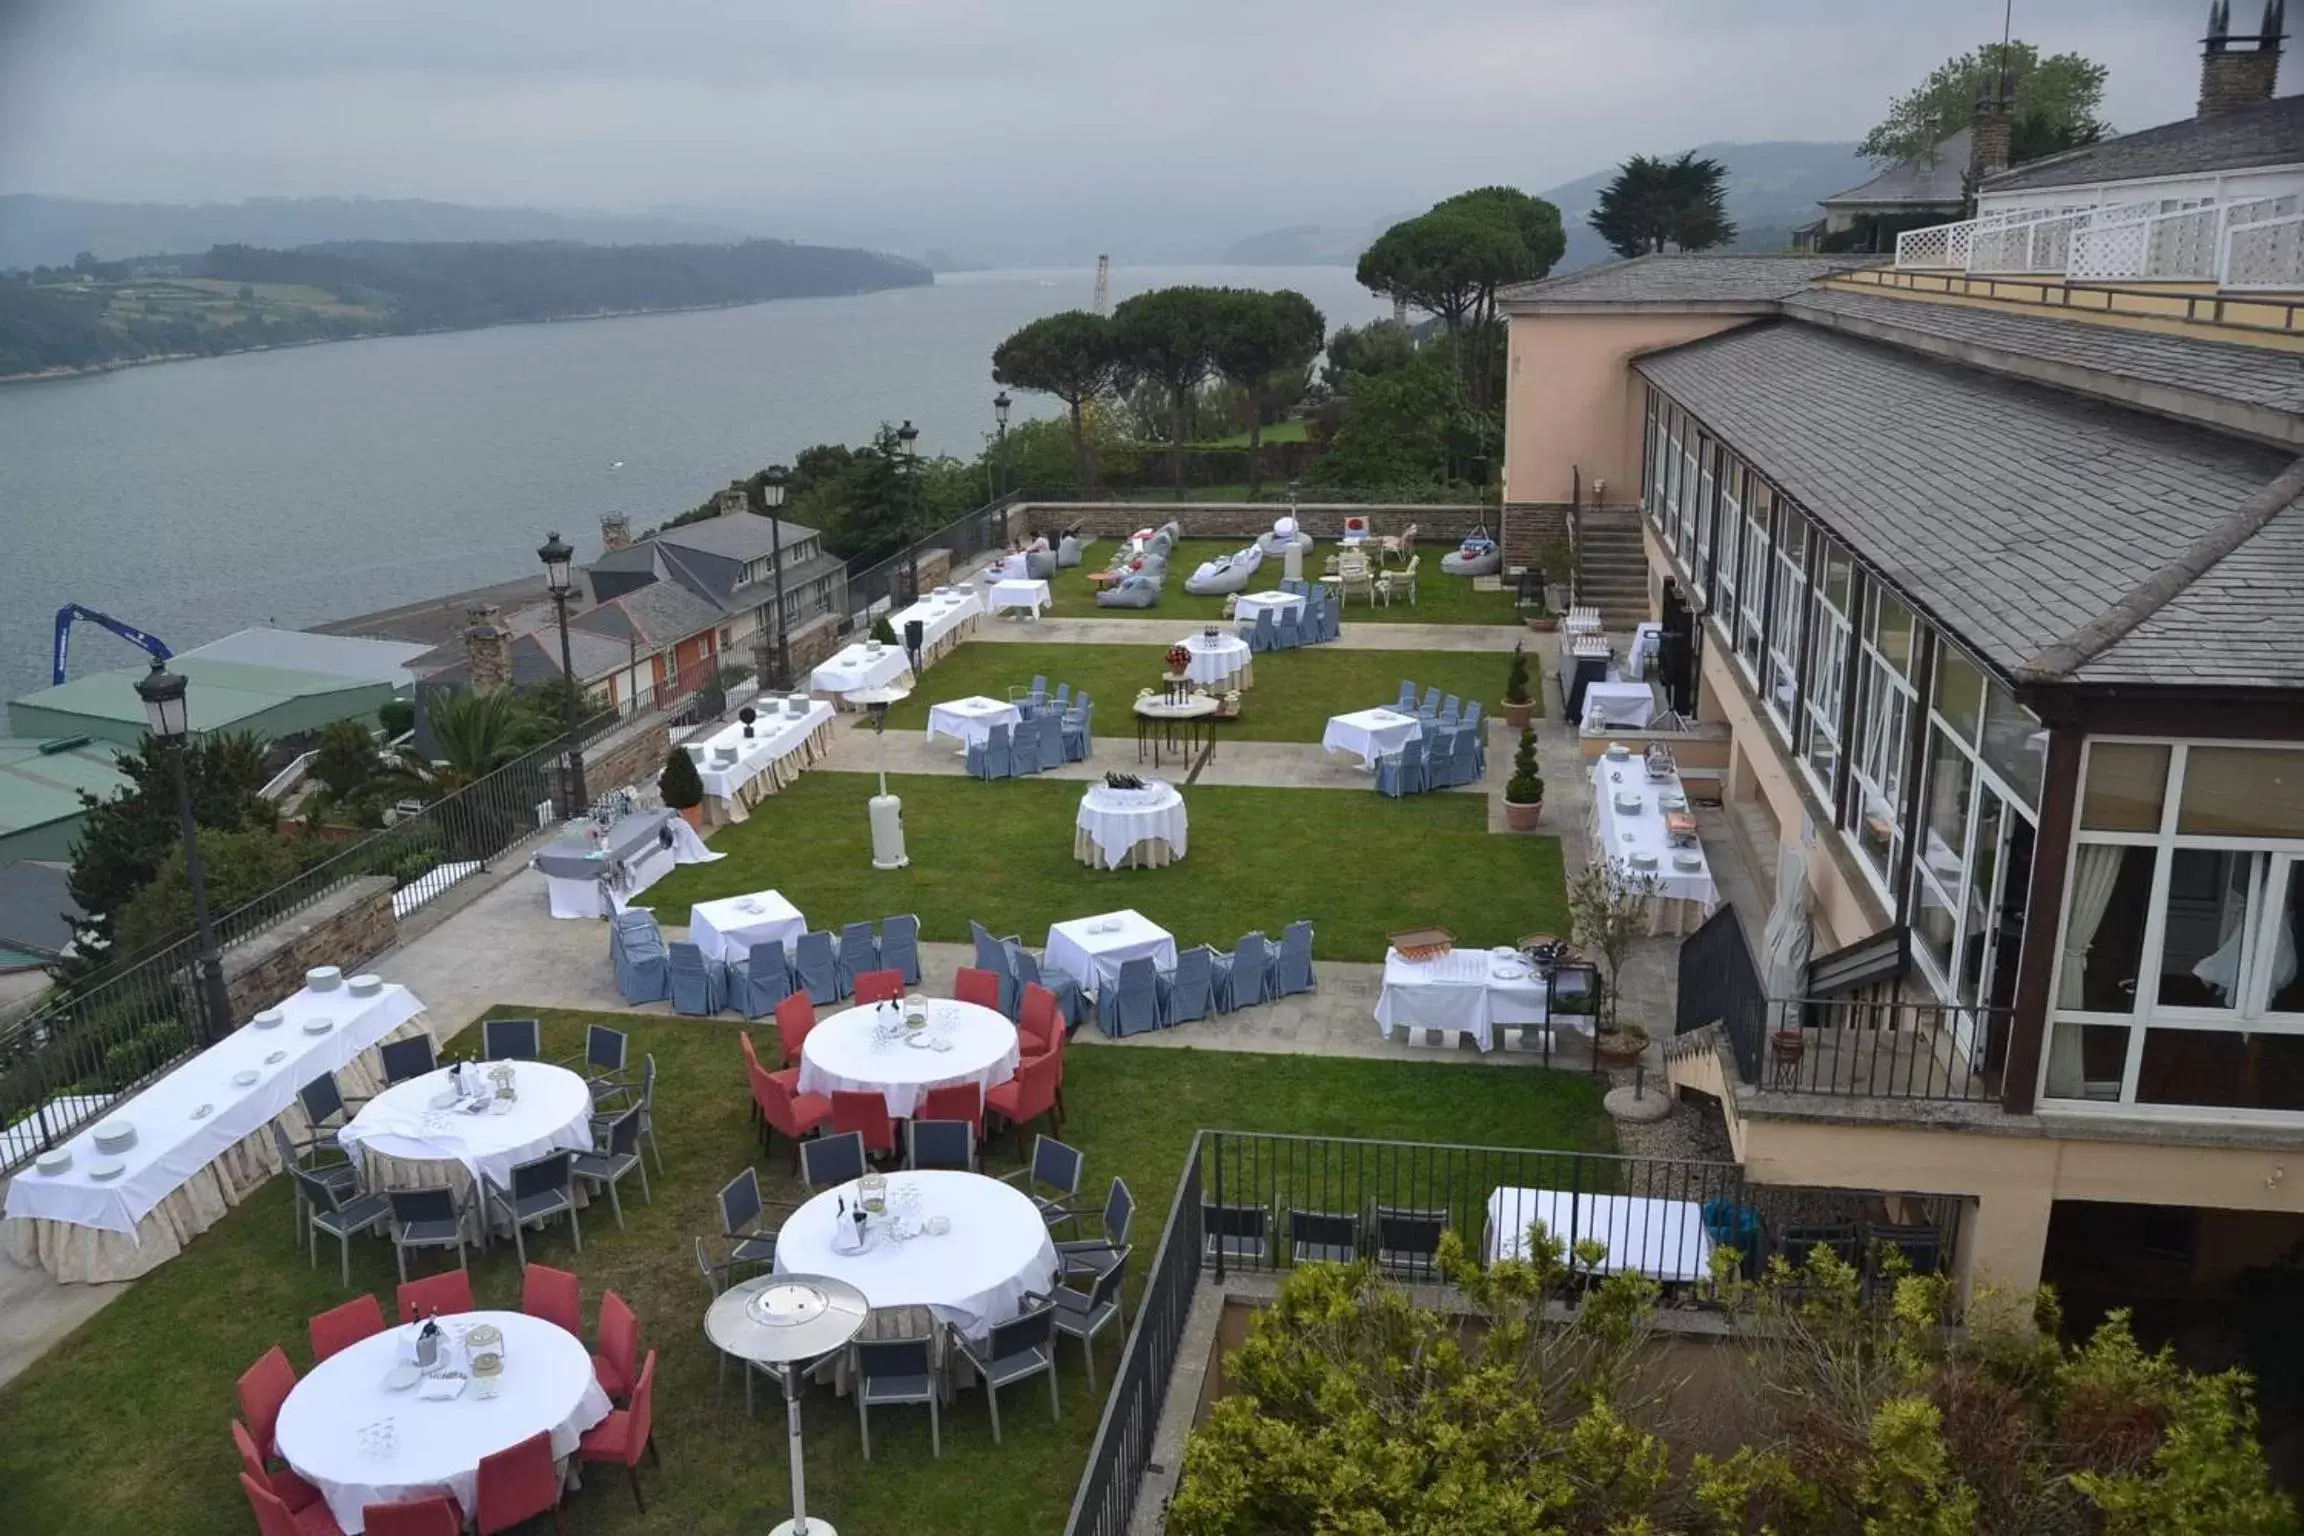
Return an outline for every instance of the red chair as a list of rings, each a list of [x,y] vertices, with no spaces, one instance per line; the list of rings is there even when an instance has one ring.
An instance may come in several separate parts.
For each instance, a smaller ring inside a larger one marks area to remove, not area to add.
[[[580,1338],[582,1334],[579,1278],[571,1272],[531,1262],[524,1268],[521,1309],[525,1314],[545,1320]]]
[[[866,1091],[835,1091],[831,1096],[833,1133],[838,1134],[854,1131],[861,1133],[867,1154],[893,1156],[896,1149],[894,1122],[888,1112],[884,1095],[876,1090]]]
[[[955,997],[960,1001],[988,1008],[995,1012],[1001,1012],[1001,978],[994,972],[974,967],[962,967],[956,972]]]
[[[604,1392],[613,1400],[623,1402],[634,1389],[635,1371],[639,1348],[639,1322],[636,1315],[617,1291],[609,1290],[603,1293],[599,1314],[599,1349],[591,1356],[596,1377]]]
[[[651,1349],[641,1365],[628,1408],[616,1410],[581,1438],[578,1454],[582,1461],[624,1464],[636,1504],[643,1515],[646,1509],[637,1468],[643,1453],[652,1453],[652,1395],[657,1356]]]
[[[262,1356],[239,1378],[236,1391],[239,1409],[259,1450],[266,1456],[274,1455],[276,1422],[281,1407],[298,1382],[297,1373],[284,1350],[276,1345]]]
[[[310,1319],[308,1325],[311,1347],[315,1362],[326,1360],[343,1349],[385,1330],[386,1321],[380,1305],[372,1294],[363,1294],[350,1301]]]
[[[829,1122],[833,1113],[831,1101],[821,1095],[799,1093],[773,1075],[762,1072],[756,1078],[755,1092],[770,1131],[783,1134],[792,1141],[795,1171],[799,1164],[799,1142]]]
[[[442,1494],[426,1498],[383,1504],[370,1504],[363,1507],[363,1523],[366,1536],[462,1536],[463,1518],[461,1510],[450,1495]]]
[[[319,1491],[291,1470],[274,1472],[267,1469],[264,1459],[246,1425],[236,1417],[232,1421],[232,1434],[244,1473],[286,1505],[291,1513],[299,1511],[320,1499]]]
[[[482,1458],[478,1464],[475,1521],[479,1536],[508,1530],[537,1515],[551,1512],[556,1532],[565,1533],[560,1511],[562,1488],[561,1475],[553,1457],[550,1431],[543,1431],[496,1454]]]
[[[397,1309],[402,1322],[416,1322],[429,1315],[449,1316],[474,1311],[476,1307],[468,1272],[457,1270],[402,1283],[397,1288]]]
[[[346,1536],[324,1502],[319,1500],[294,1511],[263,1485],[243,1472],[240,1481],[256,1518],[259,1536]]]
[[[1026,983],[1019,1018],[1019,1032],[1024,1037],[1028,1052],[1035,1054],[1051,1049],[1054,1038],[1064,1033],[1058,999],[1052,991],[1038,983]]]
[[[784,1067],[795,1070],[801,1065],[804,1040],[817,1023],[812,998],[804,991],[796,991],[778,1004],[774,1012]]]
[[[855,978],[853,1000],[859,1006],[900,999],[904,991],[903,972],[896,970],[877,970],[858,973]]]
[[[980,1143],[984,1136],[984,1095],[980,1087],[974,1081],[933,1088],[926,1093],[917,1112],[917,1118],[935,1120],[966,1120],[974,1125],[976,1138]]]
[[[1002,1116],[1013,1125],[1019,1157],[1026,1155],[1025,1127],[1028,1122],[1055,1109],[1055,1078],[1061,1063],[1060,1053],[1052,1051],[1023,1061],[1015,1077],[990,1089],[985,1096],[985,1108]]]
[[[749,1030],[739,1030],[740,1046],[746,1063],[748,1090],[753,1072],[761,1069],[762,1065]],[[761,1112],[756,1098],[753,1107],[752,1119],[756,1129],[761,1123]]]

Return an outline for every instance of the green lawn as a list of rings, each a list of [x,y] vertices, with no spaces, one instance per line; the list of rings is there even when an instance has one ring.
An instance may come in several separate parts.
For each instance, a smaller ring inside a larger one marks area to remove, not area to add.
[[[1268,445],[1306,442],[1309,436],[1309,424],[1304,418],[1291,418],[1266,426],[1262,433],[1261,442]],[[1220,449],[1247,449],[1250,444],[1250,434],[1244,430],[1202,446]]]
[[[1083,786],[1079,781],[1028,779],[985,783],[964,777],[890,776],[890,790],[903,798],[909,869],[872,869],[865,804],[873,782],[866,775],[812,773],[712,839],[724,860],[682,867],[650,891],[649,904],[669,923],[683,922],[693,902],[774,887],[821,927],[916,912],[927,940],[966,942],[970,917],[1038,946],[1054,921],[1133,906],[1177,935],[1180,942],[1230,948],[1250,928],[1274,935],[1299,916],[1315,922],[1317,958],[1381,961],[1388,932],[1438,922],[1477,947],[1505,943],[1532,931],[1562,931],[1566,920],[1560,847],[1555,838],[1488,835],[1484,796],[1443,794],[1398,801],[1340,791],[1203,786],[1186,790],[1191,826],[1190,854],[1167,869],[1111,871],[1082,865],[1072,857],[1074,817]]]
[[[342,1300],[332,1254],[313,1270],[290,1233],[288,1187],[278,1179],[0,1392],[0,1529],[52,1536],[244,1536],[253,1523],[237,1481],[228,1428],[236,1376],[274,1342],[303,1369],[310,1362],[304,1319]],[[604,1288],[619,1289],[642,1318],[642,1347],[661,1351],[656,1424],[663,1464],[642,1469],[651,1508],[637,1516],[616,1470],[594,1471],[565,1516],[573,1534],[762,1531],[788,1514],[783,1411],[771,1391],[757,1420],[744,1418],[740,1379],[721,1398],[700,1326],[705,1299],[692,1262],[692,1236],[717,1231],[714,1190],[748,1163],[759,1163],[772,1199],[793,1197],[784,1150],[762,1162],[748,1124],[735,1022],[611,1015],[660,1066],[658,1120],[668,1172],[649,1207],[628,1198],[629,1231],[618,1232],[601,1204],[586,1216],[584,1252],[574,1254],[563,1226],[529,1238],[532,1256],[580,1274],[588,1323]],[[1123,1175],[1139,1197],[1140,1271],[1156,1243],[1193,1130],[1202,1127],[1602,1150],[1613,1147],[1595,1080],[1462,1065],[1087,1047],[1067,1056],[1068,1139],[1083,1150],[1092,1192]],[[1008,1394],[1005,1447],[993,1447],[981,1392],[966,1392],[944,1418],[943,1460],[930,1460],[924,1409],[884,1409],[874,1415],[875,1460],[861,1463],[853,1404],[816,1388],[806,1406],[810,1506],[849,1532],[1052,1532],[1060,1529],[1100,1416],[1073,1343],[1062,1348],[1063,1421],[1051,1426],[1040,1382]],[[508,1246],[475,1261],[475,1286],[482,1306],[516,1307],[520,1280]],[[390,1302],[394,1266],[386,1245],[355,1243],[353,1282]],[[586,1015],[547,1015],[548,1055],[579,1050]],[[1118,1344],[1110,1331],[1100,1343],[1099,1386],[1109,1387]],[[1016,1166],[1002,1142],[987,1171]]]
[[[1215,726],[1220,740],[1296,741],[1315,753],[1329,717],[1396,701],[1403,680],[1481,702],[1489,719],[1498,719],[1511,657],[1505,652],[1398,652],[1321,646],[1261,655],[1254,660],[1255,685],[1243,692],[1241,718]],[[1010,686],[1027,687],[1036,674],[1090,694],[1096,700],[1097,757],[1109,766],[1133,766],[1132,704],[1140,688],[1160,686],[1167,647],[1194,631],[1188,624],[1148,629],[1143,646],[971,642],[933,666],[921,687],[890,711],[889,723],[898,729],[923,729],[933,703],[979,694],[1006,699]],[[1491,734],[1491,773],[1498,770],[1494,752],[1502,737]]]
[[[1223,597],[1185,594],[1183,584],[1201,563],[1241,548],[1248,541],[1190,538],[1180,541],[1172,553],[1160,603],[1152,609],[1098,608],[1086,575],[1109,564],[1117,546],[1114,540],[1101,539],[1088,546],[1083,567],[1062,569],[1051,582],[1054,614],[1059,617],[1135,618],[1163,624],[1221,622]],[[1471,578],[1444,576],[1438,562],[1453,544],[1422,542],[1416,604],[1371,605],[1356,598],[1343,609],[1343,622],[1511,625],[1519,622],[1511,591],[1475,592]],[[1283,572],[1279,560],[1267,558],[1251,590],[1277,590]],[[1306,559],[1306,577],[1316,580],[1333,545],[1323,542]],[[1148,509],[1147,522],[1157,524],[1161,519]]]

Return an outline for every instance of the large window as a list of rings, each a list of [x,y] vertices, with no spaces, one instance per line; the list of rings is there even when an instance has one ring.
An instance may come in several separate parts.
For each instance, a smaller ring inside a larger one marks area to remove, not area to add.
[[[1699,597],[1709,600],[1709,562],[1716,495],[1716,468],[1723,455],[1719,444],[1708,435],[1700,439],[1700,470],[1698,500],[1689,521],[1692,537],[1692,547],[1685,562],[1690,575],[1691,585]]]
[[[1684,460],[1682,436],[1686,421],[1685,414],[1675,407],[1668,407],[1667,461],[1664,468],[1664,513],[1663,530],[1668,544],[1676,539],[1681,515],[1681,491]]]
[[[1906,767],[1914,708],[1915,628],[1911,609],[1876,583],[1871,583],[1865,606],[1865,639],[1858,659],[1856,741],[1850,760],[1850,785],[1846,823],[1861,859],[1883,897],[1889,897],[1893,872],[1904,839],[1901,823]]]
[[[1739,591],[1739,560],[1744,539],[1742,510],[1747,474],[1741,460],[1729,454],[1720,496],[1715,541],[1717,551],[1712,600],[1713,611],[1724,633],[1732,639],[1737,635]]]
[[[1673,530],[1673,546],[1684,568],[1690,567],[1694,527],[1703,517],[1710,486],[1708,462],[1711,441],[1689,418],[1682,433],[1683,462],[1680,472],[1680,514]]]
[[[1763,647],[1772,549],[1771,530],[1775,505],[1772,489],[1753,477],[1744,555],[1740,563],[1746,582],[1736,648],[1737,654],[1748,680],[1757,686],[1762,674]]]
[[[1847,550],[1819,531],[1812,535],[1817,549],[1815,561],[1816,580],[1811,589],[1807,663],[1803,671],[1802,712],[1798,742],[1801,758],[1820,792],[1829,799],[1835,790],[1840,754],[1840,727],[1854,583],[1853,562]]]
[[[2060,941],[2044,1096],[2054,1099],[2287,1111],[2304,1110],[2304,834],[2304,748],[2099,740],[2089,743]]]
[[[1768,708],[1780,729],[1790,739],[1797,696],[1797,658],[1806,593],[1805,563],[1808,526],[1804,517],[1787,505],[1780,507],[1775,554],[1774,591],[1766,643],[1767,650],[1764,691]]]

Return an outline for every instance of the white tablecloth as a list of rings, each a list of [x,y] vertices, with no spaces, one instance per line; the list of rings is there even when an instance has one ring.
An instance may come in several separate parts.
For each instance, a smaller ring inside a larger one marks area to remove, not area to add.
[[[289,1395],[278,1417],[279,1452],[292,1469],[320,1490],[339,1526],[350,1534],[364,1531],[363,1507],[450,1493],[468,1515],[475,1507],[479,1461],[546,1430],[556,1458],[572,1456],[582,1435],[607,1417],[613,1405],[597,1383],[586,1343],[549,1322],[517,1312],[476,1312],[441,1321],[445,1332],[490,1323],[503,1332],[504,1369],[498,1396],[484,1399],[469,1387],[452,1401],[423,1401],[415,1389],[387,1392],[383,1379],[414,1351],[408,1328],[395,1327],[360,1341],[312,1367]],[[362,1448],[361,1428],[389,1419],[393,1449],[387,1460],[373,1457]]]
[[[1698,1202],[1506,1187],[1493,1191],[1487,1203],[1487,1260],[1525,1257],[1529,1225],[1540,1220],[1551,1235],[1563,1242],[1600,1241],[1608,1249],[1598,1273],[1635,1271],[1661,1281],[1686,1282],[1708,1279],[1711,1244]]]
[[[868,650],[868,642],[858,641],[845,647],[815,669],[809,678],[812,689],[819,693],[844,694],[862,689],[885,687],[906,675],[910,665],[901,645],[885,645],[876,655]]]
[[[1656,712],[1655,694],[1645,682],[1602,681],[1588,684],[1584,698],[1584,721],[1588,723],[1597,718],[1602,725],[1643,728],[1651,722]]]
[[[1132,908],[1119,911],[1060,922],[1050,928],[1044,948],[1044,964],[1063,969],[1092,991],[1117,981],[1120,965],[1127,959],[1149,956],[1160,971],[1173,971],[1178,956],[1173,936]],[[1090,932],[1091,928],[1117,919],[1120,927],[1110,932]]]
[[[983,600],[972,590],[954,589],[948,596],[925,594],[915,603],[888,616],[891,627],[901,644],[909,621],[918,620],[923,624],[922,652],[924,660],[933,659],[946,648],[945,642],[962,632],[985,612]]]
[[[1274,591],[1241,595],[1235,607],[1235,621],[1243,627],[1255,625],[1259,613],[1268,609],[1272,612],[1276,624],[1291,614],[1301,615],[1307,601],[1301,595]]]
[[[992,726],[1005,723],[1012,727],[1022,719],[1020,710],[1014,704],[985,696],[970,696],[933,705],[929,711],[926,734],[931,739],[942,734],[965,747],[986,741]]]
[[[1416,716],[1381,707],[1330,717],[1324,731],[1322,746],[1328,752],[1348,752],[1360,756],[1366,769],[1374,770],[1379,756],[1397,753],[1408,743],[1419,739],[1422,733],[1421,720]]]
[[[1027,579],[1029,566],[1028,555],[1020,552],[1003,555],[986,568],[984,574],[989,580]]]
[[[1208,685],[1225,684],[1251,670],[1251,653],[1245,640],[1237,635],[1220,632],[1213,639],[1203,632],[1195,632],[1178,641],[1191,655],[1186,674],[1193,682]]]
[[[763,712],[753,725],[754,737],[746,739],[741,721],[731,723],[709,737],[688,745],[703,748],[696,767],[706,795],[720,801],[737,801],[764,776],[789,771],[806,763],[811,738],[833,726],[835,708],[827,701],[809,700],[804,713],[794,718],[779,709],[773,715]],[[732,763],[720,763],[719,753],[732,748],[737,755]],[[801,759],[800,765],[786,762],[797,754]]]
[[[1633,873],[1655,876],[1661,898],[1698,903],[1708,912],[1718,904],[1718,891],[1700,846],[1676,849],[1668,845],[1659,797],[1665,793],[1686,794],[1677,776],[1660,783],[1650,783],[1639,753],[1620,761],[1603,756],[1595,765],[1592,776],[1598,844],[1612,862],[1628,863],[1632,855],[1645,852],[1657,856],[1657,868]],[[1619,811],[1614,802],[1618,793],[1637,794],[1642,802],[1638,814]],[[1692,871],[1675,868],[1675,856],[1693,855],[1698,867]]]
[[[402,986],[389,985],[373,998],[356,998],[341,988],[323,994],[301,989],[278,1006],[286,1021],[269,1031],[244,1026],[111,1111],[104,1120],[125,1120],[137,1129],[137,1143],[116,1158],[125,1168],[111,1179],[95,1180],[91,1170],[108,1157],[94,1149],[92,1125],[64,1144],[74,1156],[71,1168],[53,1177],[26,1170],[9,1182],[6,1216],[51,1221],[133,1235],[140,1221],[206,1167],[289,1109],[302,1085],[347,1065],[422,1011],[422,1004]],[[335,1026],[323,1035],[304,1034],[307,1022],[331,1018]],[[244,1070],[260,1074],[251,1086],[235,1087],[230,1080]],[[260,1148],[268,1168],[274,1160],[271,1147]],[[195,1120],[194,1110],[210,1104],[211,1113]],[[281,1062],[266,1062],[274,1052],[285,1053]]]
[[[513,1061],[516,1099],[505,1112],[463,1113],[432,1108],[434,1098],[450,1091],[449,1068],[399,1083],[367,1103],[337,1137],[347,1151],[399,1162],[459,1164],[468,1175],[500,1189],[508,1188],[514,1166],[556,1150],[589,1151],[593,1145],[590,1123],[592,1099],[584,1080],[571,1070],[543,1062]],[[390,1187],[411,1187],[395,1178],[386,1178]],[[483,1075],[496,1064],[482,1065]]]
[[[1021,1058],[1017,1027],[995,1010],[951,999],[927,999],[930,1026],[918,1034],[927,1044],[913,1045],[907,1038],[881,1042],[874,1033],[880,1016],[873,1005],[847,1009],[822,1020],[806,1037],[798,1082],[800,1092],[828,1095],[835,1091],[882,1092],[891,1116],[909,1120],[928,1089],[972,1081],[985,1091],[1013,1077]],[[935,1042],[945,1042],[950,1049],[933,1049]]]
[[[1076,829],[1087,836],[1104,868],[1119,869],[1138,844],[1155,839],[1166,842],[1171,858],[1181,858],[1188,852],[1188,818],[1181,792],[1162,780],[1147,780],[1144,789],[1117,789],[1102,783],[1092,784],[1084,793],[1076,815]]]
[[[1045,579],[1026,579],[1004,578],[994,584],[989,593],[989,609],[996,614],[1008,609],[1019,608],[1035,612],[1052,606],[1052,596],[1049,584]]]
[[[693,904],[689,920],[689,939],[697,945],[707,960],[723,963],[747,958],[753,944],[779,940],[784,943],[788,962],[806,925],[803,914],[777,891],[770,890]]]
[[[1546,1024],[1548,1017],[1548,987],[1544,978],[1533,973],[1524,958],[1506,961],[1483,950],[1457,950],[1426,960],[1409,960],[1388,948],[1375,1016],[1386,1038],[1401,1029],[1443,1029],[1471,1035],[1483,1052],[1494,1048],[1494,1025]]]
[[[993,1327],[1020,1314],[1026,1293],[1045,1293],[1057,1278],[1058,1260],[1043,1217],[1030,1199],[1013,1187],[982,1175],[953,1171],[923,1171],[888,1176],[892,1210],[906,1187],[920,1190],[917,1220],[943,1215],[952,1224],[949,1233],[898,1241],[877,1230],[862,1254],[835,1252],[832,1240],[839,1199],[854,1208],[858,1191],[852,1183],[819,1193],[783,1222],[776,1239],[776,1272],[830,1275],[858,1286],[874,1309],[921,1305],[978,1341]]]

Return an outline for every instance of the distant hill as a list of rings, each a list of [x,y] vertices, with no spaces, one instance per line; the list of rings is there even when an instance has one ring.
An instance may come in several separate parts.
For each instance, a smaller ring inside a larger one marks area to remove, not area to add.
[[[518,242],[551,240],[601,244],[727,244],[771,230],[688,218],[482,207],[413,199],[321,198],[255,198],[235,203],[174,204],[105,202],[27,194],[0,194],[0,269],[69,264],[84,250],[108,261],[156,252],[203,251],[218,245],[247,245],[283,249],[329,242]]]

